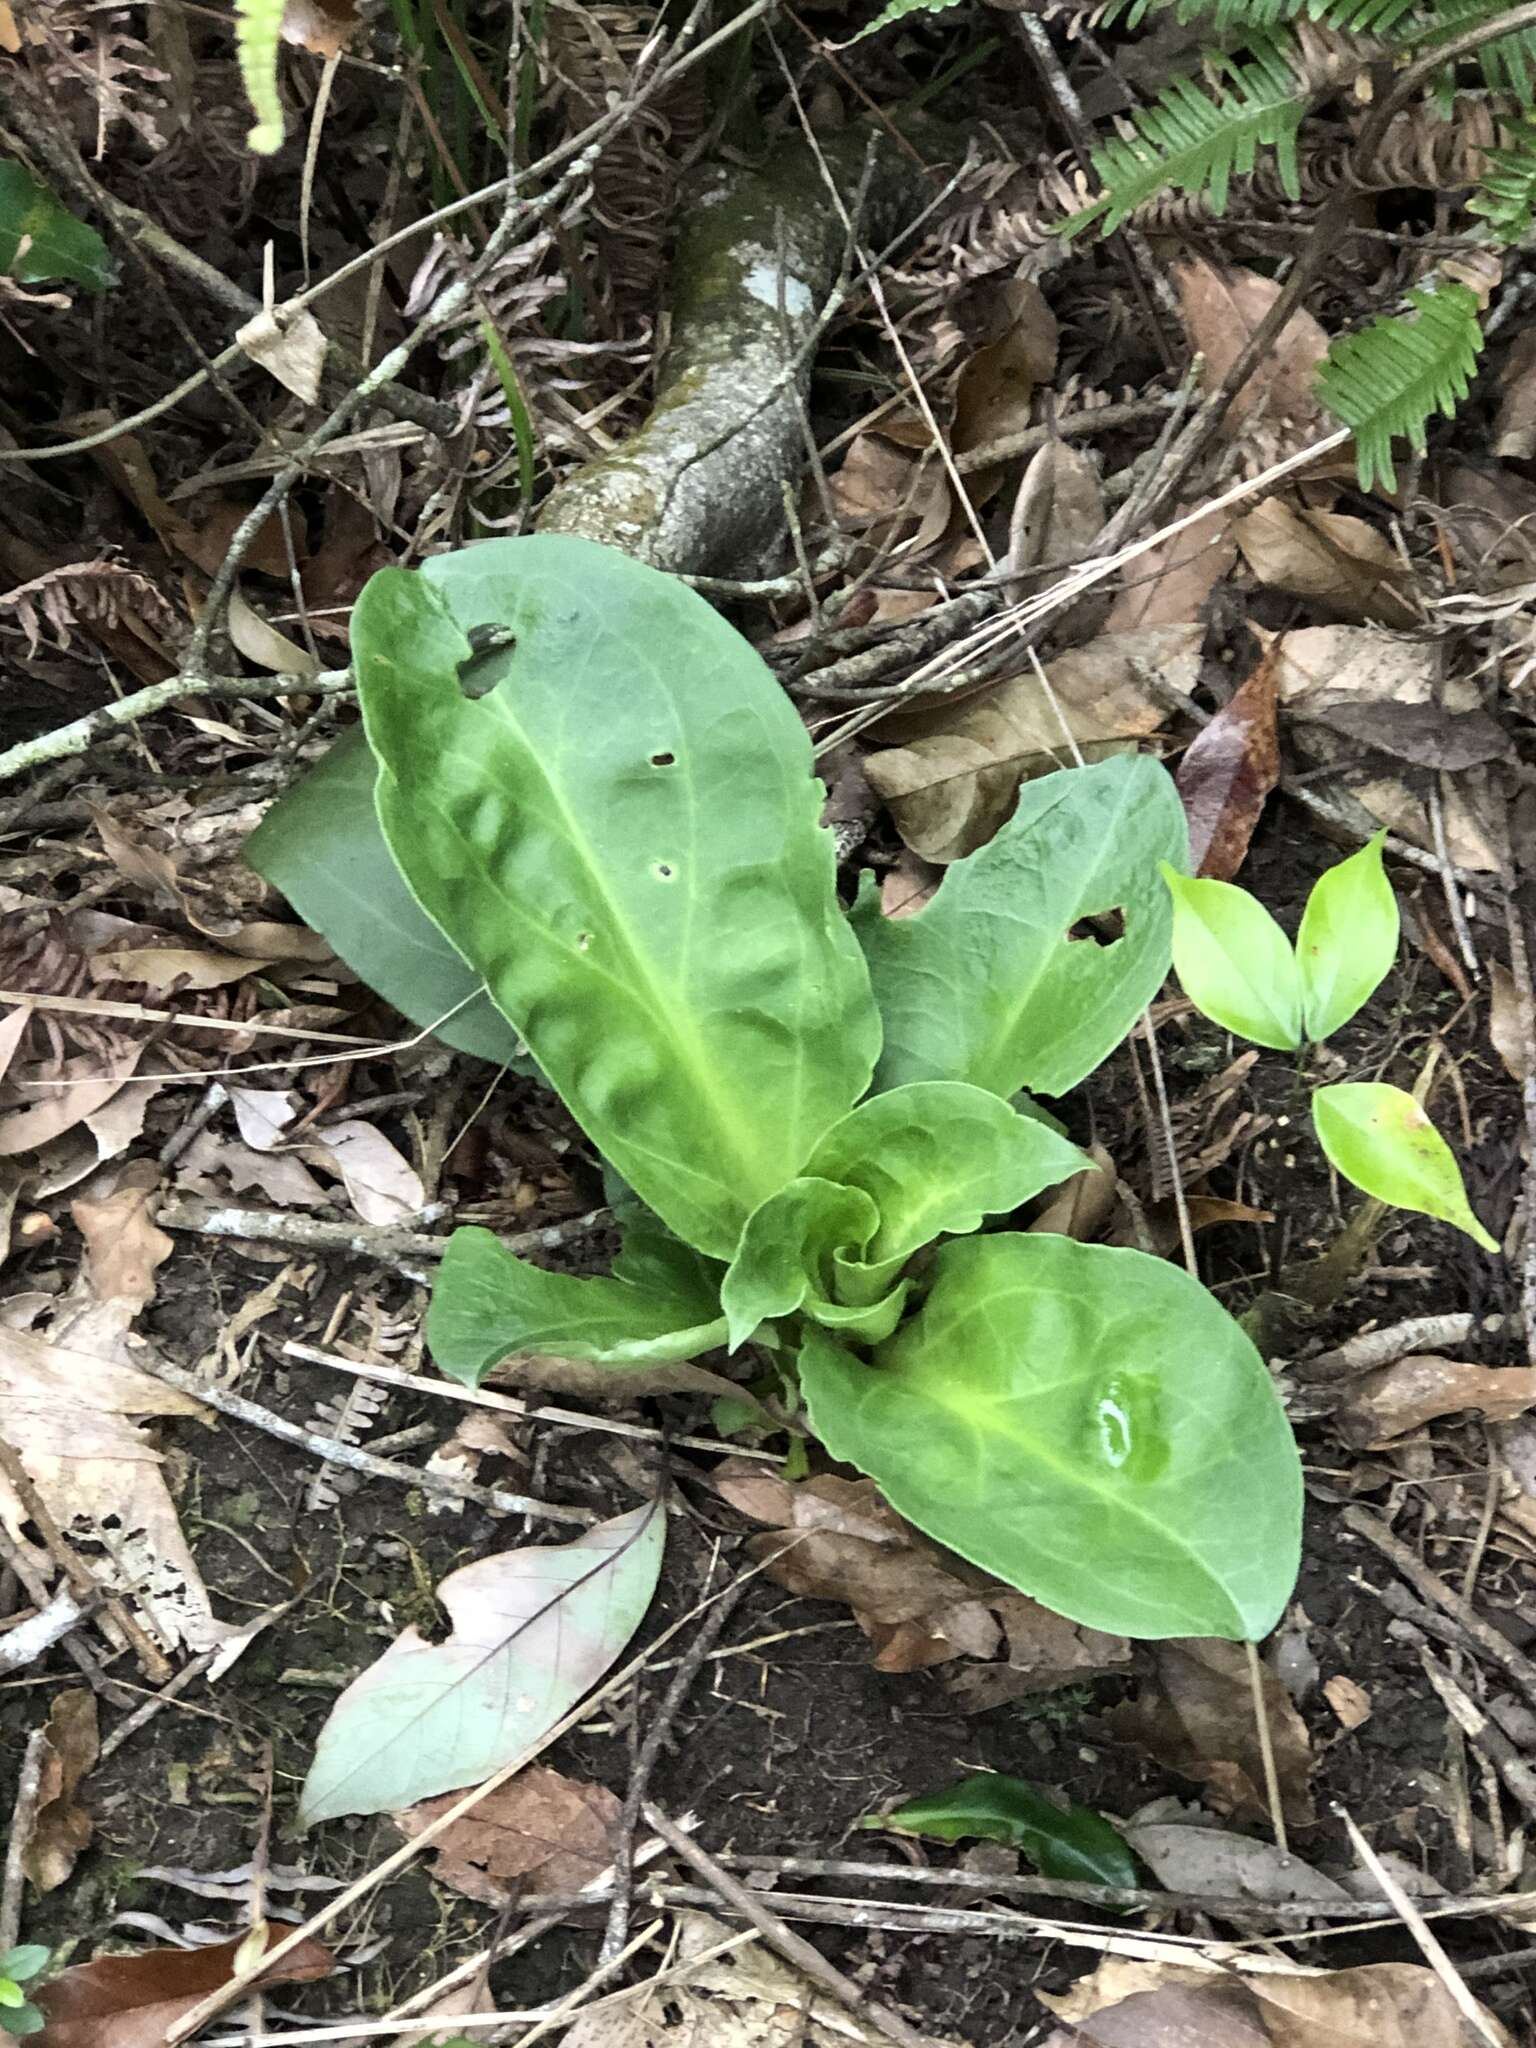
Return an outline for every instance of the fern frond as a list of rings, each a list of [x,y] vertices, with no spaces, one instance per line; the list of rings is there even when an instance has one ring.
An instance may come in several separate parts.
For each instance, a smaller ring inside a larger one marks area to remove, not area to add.
[[[850,42],[856,42],[867,36],[894,24],[905,17],[918,12],[939,13],[962,4],[962,0],[889,0],[887,4],[878,16],[850,38]]]
[[[256,154],[269,155],[280,149],[286,132],[276,70],[285,0],[236,0],[236,38],[238,65],[246,93],[257,121],[247,134],[247,146]]]
[[[1494,38],[1475,53],[1487,85],[1493,90],[1511,92],[1524,106],[1532,105],[1536,90],[1536,28],[1526,28]],[[1426,52],[1494,19],[1500,10],[1488,0],[1430,0],[1427,24],[1423,22],[1403,40],[1417,51]]]
[[[1180,22],[1204,21],[1217,33],[1260,34],[1303,19],[1345,32],[1363,35],[1385,35],[1394,31],[1418,0],[1132,0],[1125,14],[1126,26],[1134,27],[1149,14],[1172,12]],[[1113,6],[1107,19],[1121,11]]]
[[[1508,124],[1506,132],[1513,146],[1487,149],[1488,166],[1478,191],[1468,200],[1468,211],[1487,220],[1490,234],[1501,246],[1515,242],[1536,227],[1536,121],[1521,119]]]
[[[1299,197],[1295,138],[1309,101],[1305,86],[1296,77],[1287,45],[1277,37],[1256,37],[1248,60],[1213,54],[1207,57],[1208,85],[1187,77],[1175,79],[1153,103],[1132,115],[1132,132],[1111,139],[1093,153],[1093,165],[1104,190],[1098,202],[1066,222],[1063,232],[1070,236],[1097,219],[1108,234],[1146,201],[1169,188],[1207,197],[1216,214],[1224,212],[1231,176],[1252,172],[1260,146],[1275,147],[1282,186],[1292,200]]]
[[[1367,330],[1335,341],[1321,367],[1316,386],[1321,401],[1354,432],[1360,481],[1365,489],[1379,476],[1389,491],[1397,486],[1391,446],[1394,436],[1406,436],[1416,453],[1426,447],[1426,421],[1437,411],[1449,417],[1467,393],[1483,343],[1477,296],[1463,284],[1449,283],[1408,292],[1409,313],[1376,319]]]

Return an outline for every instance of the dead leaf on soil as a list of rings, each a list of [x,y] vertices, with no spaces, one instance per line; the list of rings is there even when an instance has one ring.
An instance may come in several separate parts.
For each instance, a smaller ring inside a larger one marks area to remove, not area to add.
[[[1299,507],[1276,496],[1234,521],[1233,533],[1251,572],[1260,583],[1312,600],[1345,620],[1403,626],[1418,623],[1418,610],[1404,590],[1408,572],[1385,535],[1361,518]]]
[[[1020,571],[1074,563],[1091,555],[1107,517],[1097,464],[1085,450],[1053,437],[1028,462],[1014,502],[1009,525],[1008,567]],[[1098,629],[1109,607],[1109,598],[1102,589],[1091,592],[1056,614],[1052,622],[1057,647],[1080,643]],[[1043,579],[1036,575],[1013,587],[1020,592],[1046,589]]]
[[[1321,434],[1325,422],[1314,388],[1316,374],[1330,343],[1316,318],[1302,308],[1290,317],[1260,363],[1232,400],[1221,426],[1228,439],[1251,438],[1265,461],[1271,461]],[[1205,358],[1205,390],[1214,389],[1227,375],[1250,338],[1269,313],[1282,287],[1272,280],[1250,270],[1193,260],[1173,264],[1172,275],[1191,344]]]
[[[1273,641],[1244,682],[1187,749],[1175,778],[1190,825],[1191,873],[1229,882],[1240,869],[1269,794],[1279,782],[1280,764],[1277,713],[1276,658],[1284,639]]]
[[[1224,1971],[1109,1957],[1064,1996],[1035,1993],[1065,2023],[1040,2048],[1367,2048],[1467,2048],[1467,2028],[1454,1999],[1427,1965],[1391,1963],[1328,1972],[1234,1976]],[[1490,2038],[1514,2048],[1510,2035],[1479,2005]]]
[[[1113,1709],[1107,1719],[1117,1738],[1143,1747],[1168,1769],[1206,1787],[1211,1803],[1224,1813],[1261,1820],[1267,1811],[1263,1788],[1265,1779],[1255,1722],[1247,1657],[1241,1645],[1214,1639],[1172,1639],[1151,1645],[1157,1675],[1143,1684],[1134,1700]],[[1308,1825],[1314,1816],[1309,1782],[1313,1761],[1307,1729],[1282,1685],[1266,1670],[1263,1687],[1285,1815],[1293,1825]]]
[[[92,1816],[75,1799],[79,1784],[97,1761],[99,1745],[96,1699],[88,1688],[73,1688],[56,1696],[45,1725],[39,1798],[32,1832],[21,1857],[26,1875],[41,1893],[55,1889],[71,1876],[77,1857],[93,1838]]]
[[[125,1312],[124,1325],[154,1297],[156,1271],[174,1251],[174,1240],[156,1226],[151,1211],[153,1199],[159,1190],[160,1172],[154,1161],[138,1161],[120,1174],[115,1192],[96,1200],[81,1199],[71,1204],[71,1215],[84,1240],[85,1260],[83,1271],[85,1286],[98,1302],[120,1301]]]
[[[255,666],[277,674],[313,675],[319,667],[317,657],[272,626],[236,588],[227,607],[226,621],[231,640],[238,652]]]
[[[1200,629],[1184,626],[1100,637],[1083,648],[1066,650],[1045,667],[1045,684],[1030,670],[954,707],[915,714],[897,727],[904,743],[869,755],[864,766],[871,784],[887,803],[904,842],[924,859],[947,864],[988,842],[1009,813],[1022,780],[1047,772],[1072,758],[1063,724],[1084,752],[1094,757],[1124,748],[1156,731],[1166,721],[1169,705],[1148,680],[1153,675],[1187,694],[1198,676]]]
[[[952,449],[960,455],[1030,426],[1035,389],[1050,382],[1056,372],[1059,338],[1057,320],[1036,283],[1016,278],[1002,288],[997,321],[1004,331],[969,357],[957,376]],[[991,494],[1001,470],[973,477],[968,487],[978,503]]]
[[[1124,1639],[1081,1628],[1054,1615],[931,1543],[890,1508],[871,1481],[820,1475],[800,1483],[787,1482],[760,1466],[727,1459],[714,1474],[714,1488],[739,1511],[784,1533],[755,1537],[748,1546],[755,1558],[769,1559],[768,1577],[801,1596],[845,1603],[875,1648],[874,1666],[889,1673],[928,1668],[964,1656],[987,1659],[995,1656],[1007,1631],[1009,1667],[1029,1680],[1022,1690],[1042,1690],[1125,1664],[1130,1654]]]
[[[533,1767],[518,1774],[442,1835],[434,1844],[434,1877],[470,1898],[502,1909],[511,1905],[528,1890],[572,1893],[603,1874],[613,1862],[621,1802],[604,1786],[572,1780],[553,1769]],[[412,1839],[457,1801],[459,1794],[451,1793],[394,1814],[395,1823]]]
[[[1028,1225],[1029,1232],[1067,1236],[1082,1242],[1094,1242],[1107,1225],[1119,1202],[1119,1182],[1115,1163],[1106,1149],[1096,1142],[1086,1148],[1093,1164],[1055,1188],[1046,1207]]]
[[[1147,552],[1130,565],[1103,627],[1108,634],[1194,624],[1215,587],[1226,579],[1235,564],[1238,552],[1229,511],[1209,514]],[[1169,523],[1186,515],[1193,507],[1177,507]]]
[[[421,1178],[384,1134],[358,1118],[329,1125],[308,1143],[309,1156],[326,1164],[341,1177],[353,1209],[367,1224],[385,1226],[403,1223],[418,1213],[426,1202]]]
[[[329,1199],[326,1191],[299,1159],[286,1154],[266,1155],[242,1143],[223,1139],[207,1131],[200,1133],[176,1161],[174,1175],[177,1188],[221,1200],[231,1193],[243,1194],[255,1189],[277,1206],[322,1207]]]
[[[32,1996],[47,2017],[44,2037],[49,2048],[162,2048],[169,2031],[209,1995],[224,1988],[233,1979],[237,1955],[251,1939],[249,1934],[213,1946],[193,1949],[157,1949],[130,1955],[103,1956],[68,1968]],[[260,1986],[317,1980],[332,1973],[335,1958],[319,1942],[308,1939],[253,1982]]]
[[[13,1066],[0,1092],[0,1158],[35,1152],[104,1109],[127,1084],[142,1055],[143,1047],[118,1047],[107,1053],[96,1051],[69,1055],[62,1060],[46,1059]]]
[[[1120,1823],[1120,1831],[1162,1885],[1171,1891],[1251,1900],[1268,1904],[1309,1900],[1347,1901],[1351,1895],[1333,1879],[1313,1869],[1293,1853],[1283,1853],[1275,1843],[1217,1827],[1177,1822],[1131,1823]]]
[[[939,865],[925,861],[908,847],[904,846],[895,863],[882,879],[880,891],[881,911],[888,918],[902,918],[917,914],[935,895],[943,876],[943,870]]]
[[[1536,334],[1527,328],[1516,336],[1499,377],[1499,400],[1495,423],[1493,453],[1504,460],[1528,461],[1536,456]]]
[[[1337,1674],[1325,1682],[1322,1688],[1323,1694],[1342,1727],[1348,1732],[1363,1725],[1372,1716],[1373,1708],[1370,1694],[1353,1679],[1344,1674]]]
[[[1360,1449],[1380,1447],[1440,1416],[1472,1410],[1492,1422],[1507,1422],[1536,1406],[1536,1367],[1490,1367],[1431,1354],[1409,1356],[1348,1383],[1347,1396],[1333,1417],[1346,1441]]]
[[[282,306],[265,308],[237,330],[235,340],[251,360],[266,370],[279,384],[310,405],[318,400],[327,349],[324,333],[314,315],[306,310]]]
[[[1488,1026],[1490,1042],[1510,1076],[1519,1083],[1526,1079],[1530,1053],[1521,1023],[1519,998],[1513,975],[1501,962],[1492,963],[1492,981]]]

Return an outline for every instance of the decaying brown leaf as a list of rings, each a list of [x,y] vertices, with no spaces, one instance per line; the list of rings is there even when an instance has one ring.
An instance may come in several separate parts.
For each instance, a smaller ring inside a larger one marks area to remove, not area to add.
[[[22,1865],[29,1880],[42,1892],[53,1890],[69,1879],[78,1856],[92,1838],[94,1822],[75,1797],[81,1781],[96,1763],[99,1747],[96,1699],[88,1688],[70,1688],[55,1697],[45,1727],[39,1798],[31,1835],[22,1852]]]
[[[1045,1689],[1115,1667],[1129,1659],[1125,1640],[1066,1622],[932,1543],[891,1509],[870,1480],[821,1475],[795,1485],[756,1465],[728,1459],[714,1474],[715,1489],[742,1512],[783,1532],[754,1538],[748,1548],[768,1564],[768,1575],[795,1594],[844,1602],[875,1648],[875,1668],[895,1672],[927,1668],[964,1656],[986,1659],[994,1657],[1007,1634],[1009,1668],[1028,1679],[1012,1691]]]
[[[1071,761],[1070,735],[1087,755],[1113,751],[1155,732],[1168,718],[1168,700],[1152,685],[1153,676],[1187,694],[1198,676],[1199,628],[1184,626],[1100,637],[1083,648],[1066,650],[1047,665],[1044,684],[1032,669],[960,704],[901,720],[901,744],[870,755],[864,765],[871,784],[886,801],[905,844],[925,859],[947,864],[990,840],[1013,806],[1021,781]]]
[[[1293,1851],[1283,1853],[1276,1843],[1209,1825],[1157,1820],[1124,1824],[1120,1830],[1160,1883],[1172,1891],[1274,1903],[1303,1900],[1347,1901],[1352,1894],[1332,1878],[1303,1862]]]
[[[1265,1816],[1264,1778],[1246,1653],[1240,1645],[1216,1639],[1170,1639],[1151,1646],[1157,1674],[1142,1686],[1135,1699],[1112,1710],[1107,1719],[1117,1736],[1145,1748],[1169,1770],[1204,1786],[1212,1804],[1225,1813],[1256,1820]],[[1306,1825],[1314,1817],[1309,1781],[1313,1760],[1307,1729],[1280,1682],[1265,1671],[1263,1689],[1285,1815],[1295,1825]]]
[[[1207,1970],[1110,1956],[1062,1997],[1035,1992],[1066,2024],[1042,2042],[1042,2048],[1368,2048],[1466,2048],[1469,2032],[1454,1999],[1432,1970],[1422,1964],[1394,1963],[1331,1971],[1298,1969],[1294,1975],[1269,1972],[1239,1977],[1214,1965]],[[1514,2045],[1502,2026],[1480,2006],[1487,2039]]]
[[[1513,974],[1498,961],[1492,964],[1488,1030],[1490,1042],[1512,1079],[1523,1083],[1527,1074],[1531,1053],[1521,1021],[1521,1006]]]
[[[1274,496],[1234,522],[1233,533],[1249,567],[1258,581],[1323,605],[1341,619],[1404,626],[1416,623],[1419,613],[1407,593],[1407,571],[1385,535],[1361,518],[1297,506]]]
[[[84,1283],[98,1303],[117,1302],[124,1311],[124,1325],[154,1297],[156,1271],[171,1255],[175,1242],[153,1222],[152,1204],[159,1187],[159,1170],[153,1161],[137,1161],[120,1173],[115,1191],[96,1200],[82,1199],[71,1204],[71,1215],[85,1242]]]
[[[1268,796],[1278,783],[1280,768],[1277,710],[1276,658],[1284,640],[1277,640],[1262,654],[1254,670],[1188,748],[1178,769],[1177,784],[1189,822],[1193,874],[1229,882],[1241,867]]]
[[[614,1794],[602,1785],[575,1781],[552,1769],[533,1767],[513,1778],[435,1841],[435,1877],[468,1897],[496,1907],[508,1907],[526,1890],[573,1892],[599,1876],[612,1864],[621,1804]],[[458,1800],[459,1793],[422,1802],[393,1816],[408,1838],[420,1833]]]
[[[1316,373],[1329,347],[1328,337],[1316,319],[1303,308],[1290,317],[1259,365],[1230,402],[1222,427],[1229,438],[1251,437],[1270,461],[1322,433],[1322,410],[1314,389]],[[1282,288],[1277,282],[1250,270],[1193,259],[1173,264],[1171,273],[1192,345],[1205,359],[1205,388],[1212,389],[1225,378],[1253,333],[1269,313]]]
[[[1188,528],[1142,554],[1127,570],[1124,582],[1103,624],[1106,633],[1119,633],[1196,623],[1212,591],[1230,572],[1238,556],[1230,512],[1205,514]],[[1175,521],[1193,508],[1183,505],[1172,514]]]
[[[1377,1448],[1446,1414],[1473,1411],[1494,1422],[1508,1422],[1536,1405],[1536,1367],[1490,1367],[1431,1354],[1409,1356],[1348,1383],[1347,1397],[1334,1417],[1344,1439],[1357,1448]]]
[[[236,1958],[250,1939],[249,1935],[208,1947],[189,1949],[158,1949],[127,1955],[108,1955],[66,1969],[32,1996],[47,2018],[44,2037],[50,2048],[162,2048],[170,2030],[206,1997],[227,1985],[235,1973]],[[331,1974],[335,1958],[320,1943],[308,1938],[254,1982],[260,1985],[313,1981]]]
[[[1363,1725],[1372,1716],[1373,1706],[1370,1694],[1352,1678],[1342,1673],[1329,1678],[1322,1687],[1323,1695],[1345,1731],[1351,1731]]]

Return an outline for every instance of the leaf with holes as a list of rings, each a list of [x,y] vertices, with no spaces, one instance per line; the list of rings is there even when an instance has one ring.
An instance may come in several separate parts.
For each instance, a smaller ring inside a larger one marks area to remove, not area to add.
[[[1235,1321],[1190,1275],[1149,1255],[1042,1235],[1001,1234],[955,1240],[939,1249],[924,1306],[864,1365],[821,1331],[808,1331],[799,1370],[813,1428],[830,1453],[872,1476],[898,1512],[943,1544],[1070,1619],[1107,1632],[1150,1638],[1195,1635],[1261,1639],[1284,1611],[1299,1563],[1301,1472],[1294,1440],[1262,1359]]]
[[[1187,859],[1188,831],[1173,779],[1150,757],[1121,756],[1091,767],[1053,773],[1025,786],[1013,815],[990,843],[949,867],[932,901],[913,916],[894,921],[880,914],[875,889],[866,886],[853,912],[886,1029],[876,1086],[886,1090],[918,1080],[961,1080],[1008,1098],[1023,1088],[1059,1095],[1082,1080],[1125,1036],[1168,972],[1171,910],[1155,874],[1157,862]],[[1114,914],[1124,927],[1117,933],[1091,925]]]
[[[454,1626],[447,1640],[433,1645],[410,1627],[337,1700],[319,1738],[300,1804],[305,1825],[342,1815],[398,1810],[427,1797],[482,1782],[544,1735],[611,1666],[642,1620],[658,1581],[665,1536],[665,1507],[657,1500],[594,1528],[570,1545],[529,1547],[480,1558],[442,1580],[437,1593]]]
[[[420,571],[381,570],[353,611],[353,649],[365,724],[381,770],[377,802],[386,840],[417,898],[479,972],[575,1116],[645,1202],[695,1249],[729,1259],[748,1215],[799,1171],[818,1139],[864,1092],[879,1048],[879,1027],[864,961],[836,901],[833,838],[819,824],[821,797],[805,727],[759,656],[694,591],[608,548],[566,536],[528,536],[431,558]],[[475,640],[492,642],[473,696],[460,680]]]
[[[1378,1200],[1453,1224],[1491,1254],[1500,1252],[1499,1243],[1472,1212],[1454,1153],[1412,1095],[1385,1083],[1346,1083],[1316,1089],[1313,1096],[1314,1126],[1327,1158],[1347,1180]]]
[[[246,843],[245,857],[358,976],[418,1028],[429,1029],[445,1044],[523,1073],[535,1071],[520,1036],[490,1001],[480,975],[470,968],[415,899],[397,869],[382,834],[373,802],[377,768],[361,728],[347,734],[275,803]]]

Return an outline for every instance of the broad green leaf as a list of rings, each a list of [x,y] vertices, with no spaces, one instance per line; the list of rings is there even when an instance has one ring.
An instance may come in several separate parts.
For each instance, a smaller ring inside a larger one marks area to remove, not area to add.
[[[1340,1174],[1364,1192],[1384,1202],[1445,1221],[1466,1232],[1484,1249],[1495,1254],[1502,1248],[1471,1210],[1458,1164],[1450,1147],[1411,1094],[1385,1083],[1346,1083],[1316,1089],[1313,1096],[1314,1125],[1324,1152]]]
[[[1325,872],[1312,889],[1302,919],[1295,948],[1302,988],[1304,1029],[1309,1040],[1320,1043],[1355,1015],[1389,973],[1396,957],[1400,927],[1399,906],[1383,865],[1384,829],[1354,854]]]
[[[731,1348],[736,1350],[762,1322],[793,1313],[813,1297],[831,1298],[834,1255],[863,1252],[879,1229],[880,1215],[868,1193],[811,1175],[795,1179],[761,1205],[748,1220],[722,1286],[721,1303],[727,1317]]]
[[[952,1240],[937,1252],[927,1302],[865,1366],[818,1330],[808,1332],[799,1367],[813,1428],[829,1452],[873,1476],[895,1509],[939,1541],[1075,1622],[1110,1632],[1149,1638],[1187,1635],[1259,1639],[1282,1614],[1298,1569],[1302,1484],[1295,1442],[1258,1351],[1217,1301],[1184,1271],[1144,1254],[1043,1235],[1000,1234]]]
[[[24,2002],[20,2007],[13,2010],[0,2010],[0,2031],[17,2038],[33,2035],[42,2031],[47,2024],[46,2015],[35,2006]]]
[[[24,1983],[41,1972],[47,1965],[50,1954],[49,1948],[41,1944],[32,1943],[19,1945],[0,1955],[0,1974],[20,1983]]]
[[[666,1507],[660,1499],[589,1530],[567,1546],[532,1546],[483,1557],[444,1578],[436,1592],[453,1625],[448,1639],[434,1645],[410,1627],[340,1695],[321,1733],[301,1798],[299,1819],[306,1826],[344,1814],[389,1812],[484,1780],[545,1734],[611,1666],[641,1622],[655,1590],[665,1543]]]
[[[20,162],[0,159],[0,274],[27,285],[61,278],[96,292],[108,288],[116,279],[105,244],[95,229],[69,212]]]
[[[354,655],[368,736],[381,765],[377,802],[387,842],[418,898],[473,964],[577,1119],[637,1192],[681,1238],[713,1256],[731,1258],[747,1216],[800,1171],[819,1137],[864,1091],[879,1048],[879,1025],[862,956],[836,901],[832,836],[818,824],[822,799],[804,726],[761,659],[701,598],[673,579],[596,544],[560,535],[486,543],[432,559],[418,572],[383,570],[370,581],[353,614]],[[467,697],[458,679],[474,633],[489,628],[511,636],[486,667],[489,688]]]
[[[1077,1084],[1115,1048],[1156,992],[1168,970],[1171,915],[1166,895],[1154,879],[1157,861],[1187,859],[1187,826],[1172,778],[1149,757],[1123,755],[1087,768],[1052,773],[1024,786],[1012,817],[988,844],[949,867],[932,901],[910,918],[888,919],[879,911],[877,891],[866,886],[853,912],[886,1030],[876,1085],[884,1091],[917,1080],[962,1080],[1007,1098],[1023,1088],[1059,1095]],[[1125,922],[1121,936],[1102,936],[1084,928],[1086,921],[1118,911]]]
[[[467,965],[411,894],[388,851],[375,809],[376,766],[361,727],[349,731],[272,806],[245,846],[246,861],[287,899],[359,978],[419,1028],[431,1027],[444,1044],[525,1073],[536,1070],[519,1035],[489,1000],[481,976]]]
[[[1294,1051],[1302,1041],[1302,983],[1293,947],[1267,909],[1245,889],[1231,883],[1186,877],[1164,862],[1160,868],[1173,901],[1173,964],[1184,993],[1200,1012],[1222,1027],[1265,1047]]]
[[[7,1977],[0,1975],[0,2007],[15,2009],[27,2004],[26,1995],[19,1984]]]
[[[499,1362],[515,1354],[541,1352],[618,1367],[687,1361],[724,1343],[727,1328],[717,1303],[711,1312],[694,1288],[664,1288],[654,1263],[641,1266],[645,1285],[624,1277],[587,1277],[539,1269],[511,1252],[488,1230],[472,1226],[458,1229],[450,1237],[433,1290],[426,1326],[428,1346],[441,1371],[465,1384],[477,1387]]]
[[[915,1251],[941,1235],[973,1232],[987,1215],[1008,1213],[1045,1188],[1072,1177],[1090,1163],[1079,1149],[1038,1121],[1021,1115],[992,1092],[962,1082],[914,1082],[867,1099],[831,1129],[812,1154],[807,1172],[866,1192],[873,1200],[880,1222],[861,1262],[841,1262],[836,1292],[845,1301],[874,1298]]]
[[[909,1802],[889,1813],[865,1817],[863,1828],[888,1830],[951,1843],[979,1838],[999,1841],[1017,1849],[1042,1873],[1054,1878],[1124,1887],[1138,1886],[1144,1875],[1133,1852],[1114,1826],[1095,1810],[1073,1803],[1063,1807],[1025,1781],[1006,1775],[983,1772],[970,1775],[940,1792]]]

